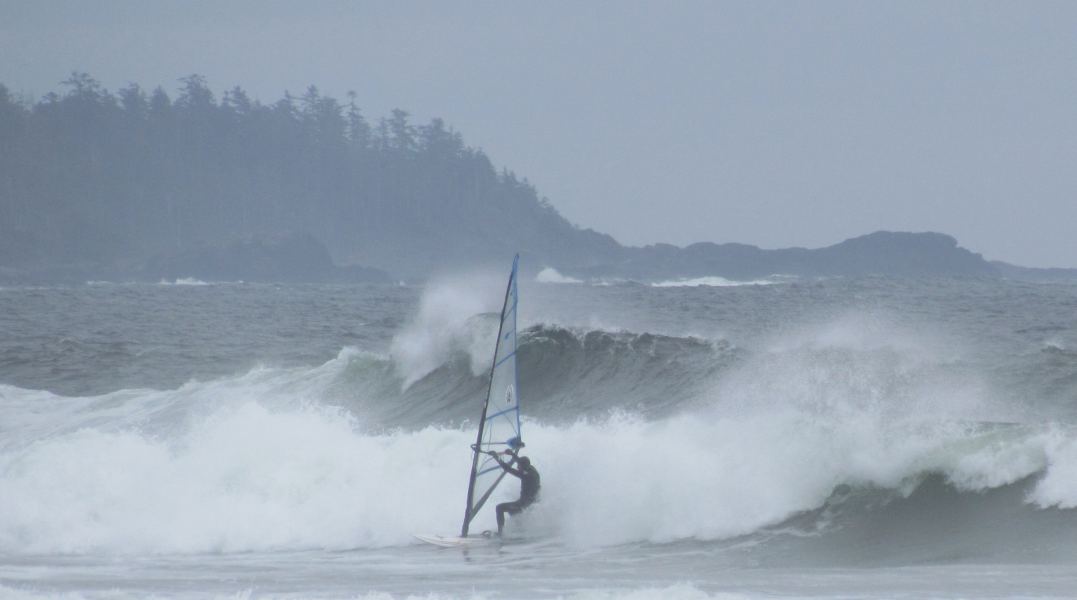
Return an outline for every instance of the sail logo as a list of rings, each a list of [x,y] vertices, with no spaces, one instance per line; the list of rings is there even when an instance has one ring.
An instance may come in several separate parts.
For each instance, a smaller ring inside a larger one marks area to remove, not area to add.
[[[513,404],[515,392],[513,384],[509,384],[506,389],[506,398],[505,400],[507,404]]]

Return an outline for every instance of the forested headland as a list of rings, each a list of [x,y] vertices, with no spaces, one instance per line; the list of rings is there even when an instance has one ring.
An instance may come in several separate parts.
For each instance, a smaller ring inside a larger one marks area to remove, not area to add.
[[[612,238],[571,225],[526,181],[507,169],[498,170],[481,150],[466,145],[461,135],[438,118],[416,126],[402,109],[371,123],[361,111],[354,92],[342,101],[320,93],[315,86],[265,105],[236,86],[217,98],[201,75],[182,78],[173,97],[164,89],[145,90],[135,83],[112,93],[86,73],[75,73],[62,83],[64,89],[32,102],[20,99],[0,83],[0,266],[25,269],[50,265],[137,268],[152,258],[262,236],[309,234],[324,244],[337,264],[373,266],[403,277],[419,277],[446,266],[505,262],[516,250],[569,266],[608,260],[621,248]]]
[[[349,93],[344,101],[320,93],[316,86],[265,105],[237,86],[217,97],[201,75],[180,78],[176,90],[146,90],[134,83],[112,93],[88,74],[75,72],[62,83],[62,89],[36,100],[19,97],[0,83],[0,282],[81,282],[91,279],[124,280],[205,275],[220,280],[329,281],[420,279],[444,269],[466,266],[503,266],[518,251],[532,272],[549,265],[578,277],[650,280],[674,277],[718,276],[749,279],[777,273],[812,276],[883,274],[913,276],[925,274],[1075,279],[1077,270],[1029,270],[986,261],[943,234],[878,232],[819,249],[766,250],[743,244],[698,243],[684,248],[661,244],[639,248],[623,247],[609,236],[571,224],[525,179],[495,164],[439,118],[416,125],[402,109],[370,122],[361,110],[357,94]]]

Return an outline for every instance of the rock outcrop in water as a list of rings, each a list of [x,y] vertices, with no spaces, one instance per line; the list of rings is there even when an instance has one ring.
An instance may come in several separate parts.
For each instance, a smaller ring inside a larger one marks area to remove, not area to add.
[[[624,249],[625,259],[617,263],[587,270],[583,276],[624,278],[644,280],[717,276],[735,280],[750,280],[777,274],[803,276],[851,276],[874,275],[909,276],[939,275],[974,276],[995,276],[999,274],[997,267],[989,263],[980,255],[960,247],[953,237],[938,233],[916,233],[880,231],[819,249],[794,248],[770,250],[742,244],[697,243],[684,248],[667,245],[661,245]]]
[[[631,279],[645,281],[716,276],[734,280],[753,280],[774,275],[813,277],[874,275],[904,277],[936,276],[991,277],[1048,282],[1077,281],[1077,269],[1044,269],[1021,267],[998,261],[987,261],[979,254],[959,246],[956,239],[946,234],[931,232],[918,233],[879,231],[818,249],[792,248],[768,250],[745,244],[698,243],[682,248],[664,244],[635,248],[623,248],[623,260],[586,269],[564,269],[564,273],[578,277]]]

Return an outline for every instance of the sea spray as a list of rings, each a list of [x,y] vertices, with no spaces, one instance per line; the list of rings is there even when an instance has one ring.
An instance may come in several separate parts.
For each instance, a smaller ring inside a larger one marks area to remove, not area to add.
[[[462,348],[470,355],[473,374],[478,374],[489,368],[487,362],[497,334],[497,316],[483,318],[484,314],[496,311],[503,294],[503,288],[499,295],[496,281],[492,276],[473,275],[466,277],[446,278],[430,284],[423,294],[418,311],[409,324],[393,338],[390,351],[405,388],[446,362],[452,354]]]

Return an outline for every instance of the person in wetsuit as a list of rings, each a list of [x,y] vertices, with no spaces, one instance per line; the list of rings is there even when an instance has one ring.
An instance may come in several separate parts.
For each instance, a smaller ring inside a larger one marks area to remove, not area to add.
[[[505,471],[521,480],[520,498],[515,501],[498,504],[496,508],[496,516],[498,528],[498,536],[502,535],[505,519],[505,514],[516,515],[521,512],[536,500],[540,487],[540,476],[537,470],[532,466],[528,457],[518,456],[512,451],[504,451],[512,456],[512,460],[507,463],[502,460],[496,452],[491,451],[487,453],[492,456]],[[512,467],[515,462],[517,468]]]

